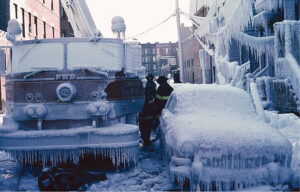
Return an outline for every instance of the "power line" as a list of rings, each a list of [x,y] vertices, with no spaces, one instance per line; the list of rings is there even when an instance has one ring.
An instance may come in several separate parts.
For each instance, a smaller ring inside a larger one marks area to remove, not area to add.
[[[175,12],[173,12],[173,13],[161,22],[157,24],[143,32],[137,34],[130,37],[126,38],[126,40],[131,39],[133,39],[150,31],[158,27],[166,22],[174,16],[175,16]]]

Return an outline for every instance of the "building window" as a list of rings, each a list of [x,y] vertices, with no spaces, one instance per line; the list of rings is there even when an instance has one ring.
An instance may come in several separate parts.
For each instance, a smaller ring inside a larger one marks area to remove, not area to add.
[[[55,38],[55,29],[56,28],[52,27],[52,37]]]
[[[15,18],[18,19],[18,5],[16,4],[12,4],[14,5],[15,13]]]
[[[24,39],[25,37],[25,11],[22,7],[21,9],[22,13],[22,32]]]
[[[38,37],[38,25],[37,18],[38,17],[34,16],[34,23],[35,33],[35,37]]]
[[[41,1],[43,2],[44,5],[46,2],[46,0]]]
[[[169,54],[169,49],[167,47],[165,50],[166,54]]]
[[[153,62],[156,62],[156,58],[157,57],[153,56]]]
[[[191,59],[191,66],[194,66],[194,61],[195,60]]]
[[[28,28],[29,30],[30,35],[32,32],[32,22],[31,13],[28,14],[29,20]]]
[[[160,51],[158,47],[157,50],[157,54],[160,54]]]
[[[43,38],[46,38],[46,23],[47,22],[43,21],[43,29],[44,31]]]
[[[51,8],[52,12],[54,9],[54,5],[53,0],[51,0]]]
[[[155,48],[152,49],[152,54],[156,55],[154,54],[157,54],[155,52]]]

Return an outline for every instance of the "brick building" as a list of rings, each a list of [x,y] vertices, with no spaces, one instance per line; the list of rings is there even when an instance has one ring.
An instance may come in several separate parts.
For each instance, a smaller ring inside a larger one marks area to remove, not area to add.
[[[172,70],[174,70],[178,68],[177,57],[177,43],[174,43],[171,42],[167,43],[155,43],[151,44],[151,43],[140,44],[142,47],[142,63],[145,68],[146,74],[150,73],[156,76],[161,75],[163,75],[172,74]]]
[[[22,32],[21,36],[23,39],[46,38],[58,38],[61,36],[60,31],[60,10],[61,12],[59,0],[1,0],[0,15],[1,20],[0,25],[0,29],[6,31],[8,21],[11,19],[17,19],[22,27]]]
[[[21,39],[27,40],[31,40],[37,38],[41,39],[46,38],[61,38],[61,20],[61,5],[59,0],[0,0],[0,57],[4,60],[7,66],[9,54],[9,49],[10,43],[6,40],[5,35],[7,28],[8,21],[11,19],[17,19],[20,24],[22,29],[22,33],[20,36]],[[3,108],[5,108],[5,102],[3,102],[5,99],[4,80],[1,76],[1,97]],[[2,58],[5,57],[5,59]]]
[[[182,45],[183,46],[184,64],[185,71],[184,78],[186,83],[199,83],[197,84],[203,83],[203,78],[201,65],[200,63],[199,52],[202,48],[198,41],[196,39],[189,27],[185,27],[182,23],[181,25],[182,37],[183,40]]]

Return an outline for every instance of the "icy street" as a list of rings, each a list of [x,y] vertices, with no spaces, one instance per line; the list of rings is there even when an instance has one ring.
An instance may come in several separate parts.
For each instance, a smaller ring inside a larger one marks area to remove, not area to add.
[[[158,140],[153,145],[153,150],[146,150],[140,147],[138,164],[136,168],[133,168],[127,171],[112,173],[107,174],[107,180],[98,182],[90,183],[82,186],[82,189],[89,191],[156,191],[179,190],[181,189],[171,183],[166,165],[165,165],[161,155],[161,151]],[[38,180],[37,175],[34,175],[32,171],[27,170],[23,171],[22,167],[8,157],[6,153],[0,151],[0,191],[38,191],[39,189],[37,180]],[[266,116],[271,121],[270,123],[289,139],[293,146],[293,161],[292,165],[293,169],[300,169],[300,119],[292,114],[285,114],[279,115],[273,112],[266,112]],[[262,186],[257,188],[251,188],[244,191],[284,191],[288,190],[288,186]]]

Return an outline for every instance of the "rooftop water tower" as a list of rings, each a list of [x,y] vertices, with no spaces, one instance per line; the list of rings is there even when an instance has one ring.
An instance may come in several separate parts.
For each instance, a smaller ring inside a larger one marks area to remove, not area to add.
[[[126,26],[124,20],[121,16],[117,16],[113,17],[111,22],[112,24],[111,28],[113,33],[116,38],[125,40],[125,36]]]

